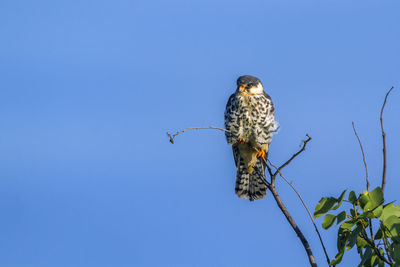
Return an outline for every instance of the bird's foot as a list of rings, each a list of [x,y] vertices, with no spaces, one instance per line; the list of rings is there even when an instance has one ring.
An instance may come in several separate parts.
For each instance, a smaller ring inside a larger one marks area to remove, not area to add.
[[[246,139],[245,141],[245,138],[239,138],[238,141],[239,144],[245,143]]]
[[[257,158],[265,158],[266,154],[264,150],[265,149],[260,149],[260,150],[257,155]]]

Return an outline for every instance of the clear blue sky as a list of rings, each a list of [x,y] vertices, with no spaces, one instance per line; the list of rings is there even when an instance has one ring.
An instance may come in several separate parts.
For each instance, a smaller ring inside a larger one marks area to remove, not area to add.
[[[379,128],[379,114],[384,95],[391,86],[395,86],[385,111],[388,151],[388,183],[386,199],[399,201],[400,153],[400,52],[399,1],[289,1],[285,0],[265,1],[130,1],[126,0],[72,1],[47,1],[1,0],[0,5],[0,185],[0,266],[309,266],[301,244],[269,194],[266,200],[250,202],[236,198],[234,192],[235,170],[232,154],[222,132],[210,130],[186,133],[177,137],[175,146],[169,143],[165,133],[192,126],[223,126],[223,114],[228,97],[235,89],[236,77],[249,73],[260,78],[274,101],[281,128],[271,144],[270,159],[278,165],[297,150],[306,133],[314,137],[306,152],[284,171],[302,195],[311,209],[323,195],[339,195],[343,189],[363,190],[365,186],[364,173],[359,147],[351,129],[351,122],[355,121],[366,152],[372,186],[380,185],[381,165],[381,142]],[[283,200],[308,239],[318,262],[324,267],[325,259],[313,228],[296,196],[284,181],[278,180],[277,186]],[[322,232],[332,259],[336,253],[335,230]],[[345,256],[346,266],[355,266],[358,256],[353,252]]]

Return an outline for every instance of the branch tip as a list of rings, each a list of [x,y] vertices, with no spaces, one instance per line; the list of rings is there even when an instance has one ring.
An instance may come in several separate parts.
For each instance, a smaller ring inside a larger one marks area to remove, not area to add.
[[[169,140],[171,144],[174,144],[174,138],[175,137],[171,136],[172,135],[167,132],[167,134],[166,132],[167,136],[171,139]]]
[[[383,149],[383,161],[382,180],[382,184],[381,188],[383,193],[385,188],[386,182],[386,161],[387,156],[386,147],[386,134],[384,130],[383,123],[383,113],[387,100],[388,97],[390,93],[394,88],[394,86],[392,86],[386,94],[385,97],[384,101],[382,105],[380,116],[381,131],[382,135]]]
[[[302,140],[303,144],[300,150],[293,155],[292,157],[279,167],[277,169],[274,173],[271,179],[272,184],[274,184],[275,180],[276,177],[279,172],[285,167],[295,158],[304,151],[305,151],[307,143],[313,139],[307,133],[306,135],[307,139],[306,140]]]
[[[362,143],[359,137],[355,127],[355,123],[353,122],[352,121],[352,125],[354,133],[358,141],[362,154],[363,161],[365,169],[366,177],[366,186],[368,192],[370,183],[369,185],[368,171],[367,164],[363,147]]]
[[[186,131],[191,130],[209,129],[214,129],[226,132],[230,132],[230,131],[225,129],[211,126],[207,127],[192,127],[184,129],[172,135],[167,132],[167,136],[171,139],[169,141],[173,144],[174,144],[174,140],[176,136]]]

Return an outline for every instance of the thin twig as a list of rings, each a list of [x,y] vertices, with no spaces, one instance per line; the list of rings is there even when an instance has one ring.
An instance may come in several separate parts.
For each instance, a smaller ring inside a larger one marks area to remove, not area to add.
[[[368,238],[367,233],[365,227],[363,223],[361,223],[363,230],[361,233],[361,237],[367,242],[372,249],[374,249],[375,253],[381,260],[387,263],[391,266],[393,266],[392,265],[389,260],[387,260],[384,256],[384,255],[382,256],[380,252],[373,239],[371,240]],[[355,203],[353,203],[353,208],[355,212],[355,216],[357,217],[358,216],[357,213],[355,206]]]
[[[265,159],[264,157],[264,161],[267,168],[268,172],[271,178],[273,175],[272,171],[270,167],[267,163]]]
[[[366,160],[362,143],[355,128],[355,125],[353,121],[352,124],[353,130],[357,139],[359,143],[362,154],[363,160],[364,165],[366,174],[366,186],[368,192],[369,190],[369,183],[368,172]]]
[[[279,174],[294,191],[295,192],[302,203],[308,214],[313,224],[318,236],[328,263],[328,265],[330,264],[330,260],[328,255],[326,249],[319,231],[312,216],[310,211],[304,201],[300,194],[292,184],[284,177],[280,171],[278,171]],[[278,170],[278,169],[269,159],[268,161],[271,166]],[[267,162],[265,160],[265,162],[267,165],[268,166]]]
[[[176,136],[186,131],[191,130],[208,129],[214,129],[226,132],[230,132],[230,131],[225,129],[211,126],[207,127],[193,127],[187,128],[176,133],[172,135],[167,132],[167,136],[170,138],[170,142],[173,144],[174,144],[174,140]]]
[[[275,179],[278,173],[285,167],[295,158],[301,153],[305,150],[307,144],[312,138],[307,134],[306,133],[307,139],[302,141],[303,143],[303,145],[301,149],[297,152],[288,160],[277,169],[271,178],[271,183],[273,184],[275,183]]]
[[[386,94],[383,105],[382,106],[380,116],[380,120],[382,136],[383,144],[383,165],[382,184],[382,191],[383,193],[385,188],[386,182],[386,134],[384,130],[383,123],[383,114],[384,108],[386,104],[388,96],[393,89],[394,87],[392,86],[391,88]]]
[[[388,261],[389,259],[390,263],[394,263],[393,262],[391,254],[388,243],[385,235],[383,239],[384,245],[384,247],[387,255],[388,257]]]
[[[380,259],[391,266],[393,265],[392,263],[381,254],[378,248],[375,244],[375,243],[370,240],[367,236],[364,226],[361,224],[363,228],[362,235],[362,237],[369,245],[375,252],[375,253],[378,257]]]

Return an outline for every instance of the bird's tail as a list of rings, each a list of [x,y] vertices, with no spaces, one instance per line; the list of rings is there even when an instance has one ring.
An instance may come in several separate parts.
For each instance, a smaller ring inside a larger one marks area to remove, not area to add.
[[[265,164],[263,159],[257,159],[256,166],[255,164],[254,169],[251,174],[248,171],[243,160],[237,150],[236,158],[237,156],[237,171],[235,191],[239,198],[248,199],[251,201],[265,198],[267,191],[267,187],[265,183]]]

